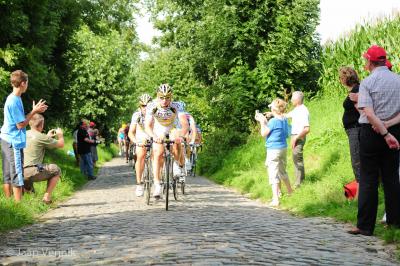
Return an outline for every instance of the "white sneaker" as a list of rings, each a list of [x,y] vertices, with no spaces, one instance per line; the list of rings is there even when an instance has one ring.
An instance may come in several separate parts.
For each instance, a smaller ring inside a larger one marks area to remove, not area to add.
[[[160,197],[161,191],[161,185],[159,184],[154,184],[154,191],[153,196],[156,197]]]
[[[143,185],[137,185],[136,188],[136,196],[138,197],[142,197],[144,193],[144,189]]]
[[[184,183],[185,181],[185,175],[181,175],[179,178],[179,182]]]

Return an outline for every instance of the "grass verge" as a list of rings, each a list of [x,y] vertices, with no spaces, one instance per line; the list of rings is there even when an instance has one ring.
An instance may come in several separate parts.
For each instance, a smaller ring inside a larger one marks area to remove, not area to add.
[[[35,187],[36,193],[31,195],[26,193],[20,203],[16,203],[11,199],[5,199],[2,189],[0,195],[0,232],[2,232],[21,227],[25,225],[33,223],[39,215],[49,210],[53,206],[49,206],[42,203],[41,200],[46,189],[46,182],[36,182]],[[62,180],[59,181],[53,193],[53,201],[58,202],[66,199],[87,182],[87,179],[80,173],[80,169],[75,163],[75,158],[67,155],[67,151],[72,149],[72,138],[69,136],[65,136],[65,147],[61,149],[46,151],[45,162],[49,162],[56,163],[62,170]],[[113,144],[110,148],[103,145],[99,145],[98,150],[99,160],[97,166],[99,167],[105,162],[111,160],[113,156],[117,153],[117,149]],[[0,172],[2,176],[1,169]]]
[[[341,122],[343,96],[319,98],[307,103],[310,113],[311,132],[308,136],[304,152],[306,175],[306,182],[289,197],[285,195],[286,189],[282,186],[284,195],[281,201],[281,208],[302,216],[316,216],[331,217],[339,221],[356,224],[357,202],[345,200],[343,186],[354,179],[351,166],[348,140]],[[260,199],[265,202],[272,198],[271,188],[268,183],[268,178],[266,168],[264,164],[265,158],[265,152],[264,141],[257,131],[249,137],[246,145],[233,149],[223,161],[220,170],[214,173],[205,174],[218,183],[238,189],[241,193],[246,194],[255,199]],[[375,234],[390,243],[400,244],[400,230],[386,230],[378,222]],[[290,148],[288,154],[288,171],[292,185],[294,182],[294,172]],[[382,190],[380,188],[378,219],[382,218],[384,210]]]

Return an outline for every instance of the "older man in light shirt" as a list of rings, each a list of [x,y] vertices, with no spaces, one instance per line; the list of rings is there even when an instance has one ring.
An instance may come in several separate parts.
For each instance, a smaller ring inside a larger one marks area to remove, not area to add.
[[[309,112],[307,108],[303,103],[304,97],[303,93],[299,91],[295,91],[292,95],[291,101],[295,108],[285,116],[292,119],[292,135],[291,139],[292,155],[295,168],[295,176],[296,178],[294,186],[297,187],[304,181],[305,177],[304,163],[303,154],[303,150],[306,140],[306,136],[310,131],[309,116]]]

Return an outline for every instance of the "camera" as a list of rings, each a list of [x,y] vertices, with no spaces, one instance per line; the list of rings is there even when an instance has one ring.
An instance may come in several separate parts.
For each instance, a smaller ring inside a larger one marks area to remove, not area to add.
[[[55,137],[57,135],[56,130],[57,129],[51,129],[49,132],[51,137]]]
[[[264,114],[264,115],[267,119],[268,120],[272,118],[273,118],[273,116],[272,112],[267,112],[265,113]]]

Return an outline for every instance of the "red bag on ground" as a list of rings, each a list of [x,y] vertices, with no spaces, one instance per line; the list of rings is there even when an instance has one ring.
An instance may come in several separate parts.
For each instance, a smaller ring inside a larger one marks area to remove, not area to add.
[[[356,196],[357,192],[357,190],[358,184],[356,180],[353,181],[345,185],[344,186],[344,194],[346,198],[350,200],[355,198],[354,197]]]

